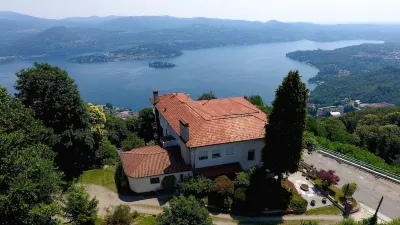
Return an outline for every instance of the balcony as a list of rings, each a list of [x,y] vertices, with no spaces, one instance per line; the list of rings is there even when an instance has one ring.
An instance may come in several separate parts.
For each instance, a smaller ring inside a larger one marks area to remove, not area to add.
[[[177,141],[173,136],[169,135],[167,136],[163,136],[161,139],[161,143],[163,148],[171,147],[174,146],[178,145],[178,142]]]

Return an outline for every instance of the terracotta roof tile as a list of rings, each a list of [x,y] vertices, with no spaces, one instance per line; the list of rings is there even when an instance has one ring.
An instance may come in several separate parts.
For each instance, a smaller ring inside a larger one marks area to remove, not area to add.
[[[121,153],[121,159],[125,173],[127,176],[135,178],[145,177],[187,171],[191,171],[191,165],[185,164],[181,156],[179,147],[167,148],[165,149],[155,145],[153,146],[147,146],[139,148],[134,149],[130,151]]]
[[[263,138],[265,133],[264,127],[267,122],[267,115],[242,97],[214,99],[210,100],[194,101],[186,95],[182,93],[177,93],[173,94],[167,94],[159,96],[159,101],[155,106],[159,112],[168,122],[179,136],[180,130],[179,120],[183,120],[189,123],[189,141],[185,144],[189,147],[195,147],[255,139]]]

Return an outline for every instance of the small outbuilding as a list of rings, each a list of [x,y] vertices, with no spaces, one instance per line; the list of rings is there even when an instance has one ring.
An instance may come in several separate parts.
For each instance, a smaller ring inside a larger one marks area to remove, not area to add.
[[[163,148],[157,145],[153,145],[134,149],[130,151],[121,153],[121,159],[124,171],[128,179],[129,185],[131,190],[137,193],[140,193],[156,191],[162,189],[162,180],[169,175],[174,175],[177,182],[189,177],[193,177],[192,167],[188,164],[185,163],[181,155],[179,146],[167,148]]]

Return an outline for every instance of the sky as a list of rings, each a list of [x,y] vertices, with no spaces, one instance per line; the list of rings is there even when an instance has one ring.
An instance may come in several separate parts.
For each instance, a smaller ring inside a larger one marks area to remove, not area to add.
[[[255,21],[262,21],[277,20],[285,22],[342,23],[351,23],[374,22],[382,23],[393,22],[400,22],[400,0],[283,0],[0,0],[0,11],[12,11],[44,18],[54,18],[58,19],[67,17],[86,16],[106,16],[110,15],[127,16],[158,15],[166,15],[180,17],[205,17],[214,18],[237,19]]]

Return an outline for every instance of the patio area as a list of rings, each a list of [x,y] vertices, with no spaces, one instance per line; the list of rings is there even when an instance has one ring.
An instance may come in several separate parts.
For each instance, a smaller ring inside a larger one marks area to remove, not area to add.
[[[325,204],[321,200],[325,197],[324,194],[319,191],[311,182],[307,180],[305,176],[304,175],[303,177],[301,172],[297,172],[293,174],[291,174],[288,178],[288,180],[292,182],[300,195],[308,201],[308,204],[307,209],[311,209],[320,207],[325,206],[332,205],[332,204],[328,199]],[[309,189],[308,191],[304,191],[299,187],[303,184],[304,184],[308,185]],[[315,205],[313,206],[310,204],[312,200],[315,200]]]

